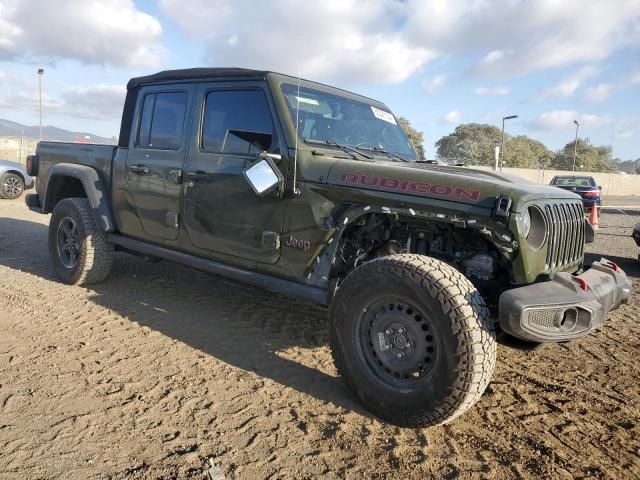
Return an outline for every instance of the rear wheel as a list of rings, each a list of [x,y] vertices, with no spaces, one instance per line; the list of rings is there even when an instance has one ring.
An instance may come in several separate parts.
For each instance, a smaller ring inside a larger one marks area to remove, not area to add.
[[[23,179],[19,175],[12,173],[5,173],[0,176],[0,197],[7,199],[15,199],[19,197],[23,193],[24,189],[24,183]]]
[[[340,286],[330,308],[330,341],[337,368],[354,394],[368,409],[381,418],[402,426],[419,427],[446,423],[464,412],[479,399],[491,379],[495,363],[495,334],[487,307],[475,287],[459,272],[443,262],[421,255],[395,255],[371,261],[353,271]]]
[[[55,271],[57,275],[64,283],[78,285],[97,283],[103,280],[108,276],[113,262],[114,254],[113,245],[107,241],[106,236],[96,225],[88,200],[84,198],[69,198],[60,201],[54,208],[49,227],[49,255]]]

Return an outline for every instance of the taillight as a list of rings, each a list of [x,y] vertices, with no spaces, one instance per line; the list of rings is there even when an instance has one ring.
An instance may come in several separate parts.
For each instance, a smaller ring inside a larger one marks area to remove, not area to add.
[[[600,192],[596,190],[597,191],[589,191],[583,192],[583,195],[586,197],[591,198],[598,197],[600,196]]]
[[[38,159],[37,155],[28,155],[26,159],[26,167],[27,173],[31,176],[37,176],[38,174]]]

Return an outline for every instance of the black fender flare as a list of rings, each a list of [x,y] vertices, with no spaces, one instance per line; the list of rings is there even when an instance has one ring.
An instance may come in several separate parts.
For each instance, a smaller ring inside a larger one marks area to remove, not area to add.
[[[98,228],[105,232],[111,232],[115,231],[115,225],[108,196],[108,192],[97,170],[89,166],[69,163],[58,163],[51,168],[49,172],[49,178],[47,184],[42,212],[49,213],[54,209],[56,199],[54,197],[58,192],[51,188],[55,181],[64,177],[70,177],[79,180],[83,186],[86,196],[88,200]]]

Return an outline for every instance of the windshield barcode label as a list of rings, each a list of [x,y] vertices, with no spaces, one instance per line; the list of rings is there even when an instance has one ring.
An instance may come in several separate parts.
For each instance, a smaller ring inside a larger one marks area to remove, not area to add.
[[[393,115],[389,112],[380,109],[373,106],[371,106],[371,109],[375,117],[379,119],[395,125],[396,125],[396,121]]]

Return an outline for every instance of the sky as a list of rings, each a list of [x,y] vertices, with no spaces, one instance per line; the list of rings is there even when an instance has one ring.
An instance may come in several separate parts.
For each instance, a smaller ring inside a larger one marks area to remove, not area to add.
[[[506,123],[507,134],[531,136],[556,151],[575,138],[575,119],[580,123],[579,136],[589,138],[595,145],[612,145],[614,158],[640,159],[640,0],[272,0],[268,2],[231,0],[0,0],[0,117],[28,125],[38,125],[38,68],[43,68],[43,123],[77,131],[86,131],[106,137],[117,135],[127,79],[167,69],[207,66],[231,66],[266,69],[297,75],[299,66],[303,77],[344,88],[383,101],[398,116],[404,116],[424,134],[426,158],[435,158],[434,142],[453,131],[459,123],[478,122],[501,126],[503,116],[519,115]]]

